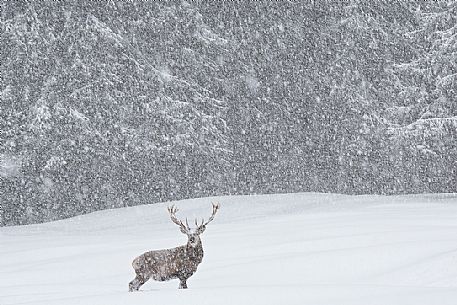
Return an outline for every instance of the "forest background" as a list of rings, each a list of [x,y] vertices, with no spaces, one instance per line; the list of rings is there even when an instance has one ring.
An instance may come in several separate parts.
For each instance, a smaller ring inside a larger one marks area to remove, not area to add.
[[[350,194],[392,194],[432,192],[457,192],[457,1],[291,1],[271,2],[191,1],[187,2],[125,1],[1,1],[0,68],[0,183],[1,225],[23,224],[54,220],[102,209],[213,195],[297,192],[330,192]]]

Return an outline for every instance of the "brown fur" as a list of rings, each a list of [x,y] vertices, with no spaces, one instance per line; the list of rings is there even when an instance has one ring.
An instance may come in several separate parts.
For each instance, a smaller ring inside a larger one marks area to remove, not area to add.
[[[181,232],[188,236],[188,240],[187,244],[176,248],[152,251],[146,252],[134,259],[132,263],[136,276],[129,284],[129,291],[138,290],[147,280],[152,279],[158,281],[165,281],[173,279],[179,279],[180,283],[179,288],[187,289],[187,285],[186,281],[196,272],[198,266],[202,261],[204,253],[200,236],[204,231],[208,223],[213,220],[215,214],[220,206],[213,204],[213,214],[208,222],[200,224],[192,234],[186,220],[186,226],[181,222],[176,219],[175,214],[177,210],[173,207],[169,208],[172,221],[181,226]]]
[[[180,288],[187,288],[186,280],[196,272],[198,266],[202,261],[204,252],[200,241],[196,247],[189,246],[189,244],[171,249],[152,251],[146,252],[133,260],[132,265],[135,271],[136,275],[135,279],[129,284],[130,291],[137,290],[148,280],[152,278],[157,281],[166,281],[172,279],[180,279]]]

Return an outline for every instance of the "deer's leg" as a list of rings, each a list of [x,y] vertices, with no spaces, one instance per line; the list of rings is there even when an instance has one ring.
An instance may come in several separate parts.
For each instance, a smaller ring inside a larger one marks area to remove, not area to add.
[[[141,275],[137,274],[135,278],[129,284],[129,290],[130,292],[139,290],[139,288],[148,280]]]
[[[186,282],[187,279],[185,278],[180,278],[180,282],[179,289],[186,289],[188,288]]]

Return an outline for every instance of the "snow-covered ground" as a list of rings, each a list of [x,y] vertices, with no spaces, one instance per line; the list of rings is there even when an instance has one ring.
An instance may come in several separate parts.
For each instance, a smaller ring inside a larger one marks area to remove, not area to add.
[[[178,281],[160,282],[148,281],[139,292],[128,293],[128,282],[134,278],[131,259],[147,250],[173,247],[185,243],[187,239],[170,220],[166,209],[167,203],[103,211],[47,224],[0,228],[0,304],[34,304],[57,305],[73,304],[96,305],[133,304],[307,304],[414,305],[457,304],[457,194],[436,194],[387,197],[379,196],[354,196],[307,193],[255,196],[240,196],[198,199],[175,202],[179,208],[178,217],[208,217],[211,212],[211,200],[219,200],[221,209],[202,237],[205,256],[196,274],[188,280],[189,290],[178,290]]]

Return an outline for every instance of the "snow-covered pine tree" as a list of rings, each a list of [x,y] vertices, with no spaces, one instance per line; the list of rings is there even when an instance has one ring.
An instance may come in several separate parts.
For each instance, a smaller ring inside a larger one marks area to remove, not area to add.
[[[215,94],[217,81],[212,79],[222,64],[215,55],[223,52],[225,41],[213,33],[205,24],[195,7],[186,3],[98,3],[81,1],[77,3],[7,3],[2,14],[2,53],[2,77],[2,124],[9,124],[1,138],[14,146],[2,146],[2,151],[22,159],[21,180],[9,177],[6,182],[10,191],[2,193],[18,214],[10,218],[15,223],[54,219],[105,208],[189,197],[198,194],[221,192],[226,186],[226,174],[228,150],[224,118],[226,106]]]
[[[446,190],[456,185],[457,169],[457,42],[457,3],[453,1],[443,1],[431,4],[418,4],[415,11],[419,27],[404,34],[417,46],[414,58],[408,62],[397,65],[395,69],[397,77],[396,85],[399,97],[390,117],[390,131],[393,145],[401,154],[401,170],[406,173],[410,182],[410,191],[417,191],[421,190],[434,192]]]

